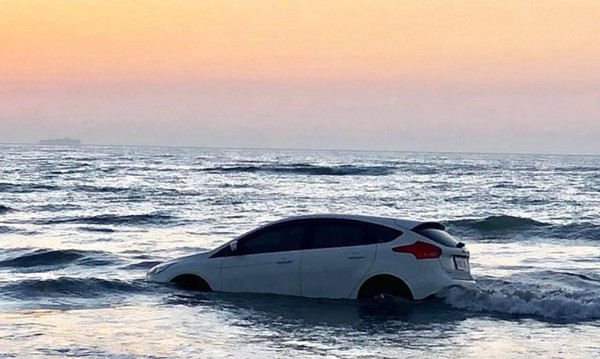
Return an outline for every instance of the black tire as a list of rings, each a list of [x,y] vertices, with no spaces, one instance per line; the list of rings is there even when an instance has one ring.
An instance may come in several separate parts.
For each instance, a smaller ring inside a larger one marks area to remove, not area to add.
[[[370,278],[362,285],[359,291],[357,298],[363,300],[380,300],[389,301],[398,298],[406,300],[413,300],[413,296],[409,288],[403,280],[391,275],[381,275]]]
[[[183,274],[171,279],[170,283],[174,284],[178,287],[186,290],[201,291],[211,291],[211,287],[205,280],[200,277],[196,275],[190,274]]]

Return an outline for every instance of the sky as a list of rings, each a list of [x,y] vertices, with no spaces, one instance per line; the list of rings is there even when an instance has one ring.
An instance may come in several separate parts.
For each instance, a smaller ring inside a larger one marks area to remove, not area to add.
[[[0,142],[36,142],[41,139],[70,136],[91,144],[428,151],[512,152],[600,154],[600,0],[397,0],[391,1],[297,0],[0,0]]]

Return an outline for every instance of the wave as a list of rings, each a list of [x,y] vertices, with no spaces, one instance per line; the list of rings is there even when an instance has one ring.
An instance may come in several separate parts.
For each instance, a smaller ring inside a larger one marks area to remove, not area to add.
[[[518,217],[505,215],[492,216],[481,219],[467,219],[451,221],[445,223],[451,232],[472,238],[491,237],[496,239],[506,237],[510,239],[528,237],[560,239],[600,240],[600,226],[592,223],[586,222],[562,224],[553,224],[542,222],[529,218]]]
[[[223,166],[198,169],[203,172],[230,173],[261,173],[306,175],[323,176],[382,176],[389,175],[395,172],[393,168],[385,166],[358,166],[350,165],[328,166],[323,166],[307,164],[266,164],[262,165],[234,166]]]
[[[109,253],[100,251],[90,251],[66,249],[67,250],[40,249],[32,250],[28,248],[17,248],[13,249],[3,250],[3,255],[4,259],[0,260],[0,268],[7,268],[28,269],[38,267],[36,270],[45,271],[49,269],[63,268],[69,265],[74,265],[91,267],[104,266],[112,264],[119,261],[115,256]]]
[[[66,203],[62,204],[51,204],[41,205],[31,206],[27,208],[34,211],[57,212],[73,210],[77,210],[81,209],[81,205],[69,204]]]
[[[133,190],[130,188],[119,187],[105,186],[95,186],[85,185],[81,185],[76,187],[76,191],[77,190],[85,192],[106,193],[116,193],[127,192]]]
[[[440,169],[439,167],[431,166],[417,166],[413,167],[409,167],[401,170],[401,172],[403,172],[418,175],[434,175],[444,171],[444,169]]]
[[[462,288],[454,287],[439,293],[438,297],[451,306],[458,309],[470,311],[522,316],[531,316],[553,320],[568,321],[595,320],[600,318],[600,301],[597,296],[590,296],[586,293],[571,293],[563,291],[558,291],[539,295],[526,290],[513,290],[507,293],[493,290],[470,290]]]
[[[1,287],[3,294],[19,299],[28,298],[66,296],[71,297],[90,298],[94,298],[99,296],[112,295],[116,293],[135,293],[144,291],[145,289],[143,282],[128,282],[117,280],[110,280],[95,278],[82,278],[61,277],[54,279],[47,279],[43,280],[39,279],[18,281],[10,283]]]
[[[35,235],[40,233],[36,231],[26,230],[24,229],[11,227],[3,225],[0,225],[0,234],[4,234],[13,233],[23,235]]]
[[[67,156],[62,158],[63,161],[67,161],[84,162],[94,162],[98,160],[98,158],[92,157],[79,157]],[[81,165],[90,165],[86,163],[84,164]]]
[[[521,229],[534,228],[548,226],[548,224],[531,219],[506,215],[500,215],[496,216],[490,216],[483,219],[465,219],[446,222],[449,226],[454,227],[478,230],[483,232],[492,231],[523,230]]]
[[[82,165],[75,168],[71,168],[61,169],[49,171],[50,176],[47,176],[50,178],[57,177],[61,175],[76,174],[83,174],[91,172],[93,170],[87,165]],[[85,168],[80,168],[83,167]]]
[[[94,227],[80,227],[79,230],[89,232],[109,233],[113,233],[116,232],[115,230],[110,228]]]
[[[7,226],[1,225],[0,226],[0,234],[4,234],[13,232],[16,231],[12,228]]]
[[[503,181],[494,185],[493,188],[506,189],[513,189],[511,190],[520,189],[528,189],[535,188],[535,186],[531,185],[525,185],[507,181]]]
[[[108,166],[110,167],[101,168],[97,169],[97,171],[111,174],[116,172],[124,168],[125,167],[119,166]]]
[[[22,184],[4,183],[0,183],[0,192],[19,193],[26,193],[44,191],[48,191],[57,190],[61,187],[51,185],[37,184]]]
[[[551,229],[550,233],[552,237],[562,239],[562,238],[567,239],[594,240],[600,241],[600,226],[592,223],[586,222],[580,223],[573,223],[559,226],[555,226]]]
[[[76,261],[86,256],[85,251],[71,250],[60,250],[38,249],[31,252],[9,259],[0,261],[0,267],[8,267],[23,268],[39,266],[46,266],[66,264]]]
[[[562,277],[560,276],[567,277],[571,283],[573,278],[577,281],[582,281],[595,284],[596,285],[600,282],[600,278],[598,278],[592,274],[586,275],[587,274],[569,272],[565,271],[560,271],[548,270],[541,273],[547,275],[551,278]]]
[[[43,225],[66,224],[80,224],[103,225],[166,225],[173,224],[175,217],[165,214],[155,213],[153,214],[127,215],[118,215],[108,214],[89,216],[67,217],[34,221],[35,224]]]
[[[553,169],[553,171],[560,172],[587,173],[591,172],[596,173],[600,173],[600,167],[598,166],[565,166],[563,167],[557,167]]]
[[[12,212],[14,212],[14,209],[10,207],[2,205],[0,205],[0,215],[5,214]]]

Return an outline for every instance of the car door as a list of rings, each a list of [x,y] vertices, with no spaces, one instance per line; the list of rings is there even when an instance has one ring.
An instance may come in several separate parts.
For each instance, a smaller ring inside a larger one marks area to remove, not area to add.
[[[249,234],[237,241],[237,250],[224,258],[221,268],[221,282],[223,291],[285,294],[290,295],[301,295],[299,274],[302,242],[305,234],[305,227],[298,223],[284,223],[270,226]]]
[[[352,220],[336,219],[313,220],[309,244],[302,256],[300,272],[302,295],[310,297],[335,298],[347,298],[358,284],[361,283],[374,261],[376,252],[376,246],[374,238],[362,222]]]

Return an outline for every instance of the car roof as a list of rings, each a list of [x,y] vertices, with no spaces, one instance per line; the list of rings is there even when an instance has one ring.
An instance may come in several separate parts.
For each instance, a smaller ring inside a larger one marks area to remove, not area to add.
[[[443,229],[444,227],[441,223],[435,222],[410,220],[387,217],[343,214],[312,214],[310,215],[302,215],[289,217],[267,223],[239,235],[233,239],[219,246],[211,251],[211,253],[217,252],[227,245],[231,242],[250,234],[279,223],[285,223],[290,221],[306,219],[346,219],[374,223],[396,228],[407,230],[411,230],[419,226],[425,226],[434,225],[434,227]]]
[[[264,226],[267,226],[272,224],[304,219],[347,219],[380,224],[393,227],[402,227],[406,229],[412,229],[425,223],[431,223],[431,222],[411,220],[388,217],[371,216],[361,215],[337,214],[313,214],[311,215],[305,215],[289,217],[278,221],[272,222]]]

